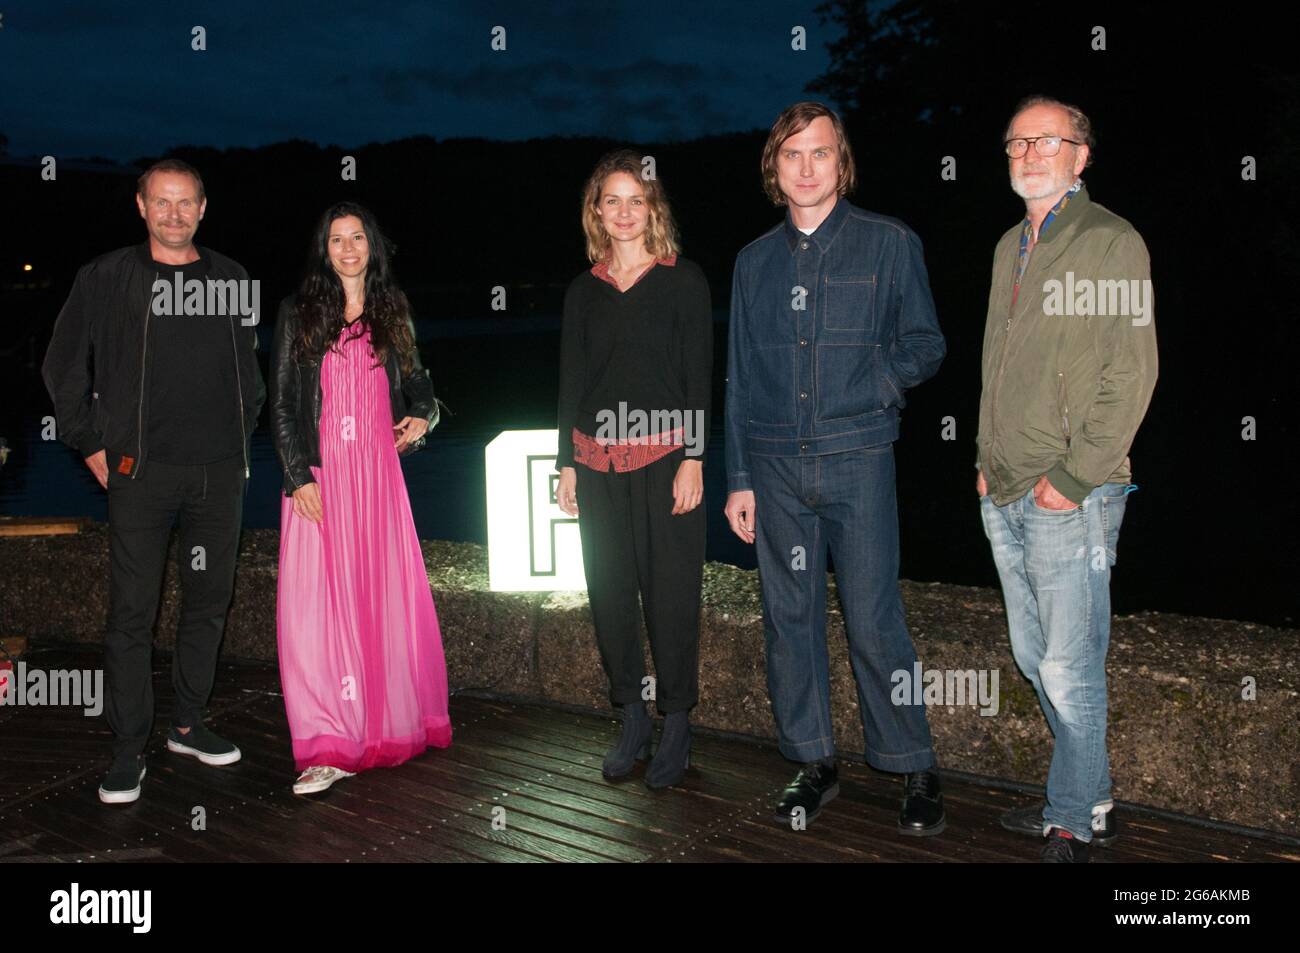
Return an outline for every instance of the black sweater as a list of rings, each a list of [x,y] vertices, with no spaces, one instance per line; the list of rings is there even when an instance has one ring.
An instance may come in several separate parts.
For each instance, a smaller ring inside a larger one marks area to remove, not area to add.
[[[237,370],[229,318],[225,315],[167,315],[153,315],[149,328],[148,414],[145,423],[145,440],[152,460],[173,465],[189,465],[209,463],[241,455],[243,436],[238,415],[231,410],[238,405]],[[171,284],[179,273],[181,282],[204,281],[209,277],[209,262],[202,257],[186,266],[152,262],[161,279]]]
[[[596,413],[603,411],[617,415],[622,402],[628,412],[677,412],[696,415],[702,457],[709,436],[713,338],[711,298],[706,278],[697,264],[679,256],[674,265],[657,264],[625,293],[586,270],[571,281],[564,302],[558,411],[559,450],[555,468],[574,466],[572,429],[596,437],[601,422]]]

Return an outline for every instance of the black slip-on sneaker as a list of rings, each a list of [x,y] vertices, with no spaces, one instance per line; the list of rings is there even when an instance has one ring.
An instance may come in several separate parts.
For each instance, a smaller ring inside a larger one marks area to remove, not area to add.
[[[170,730],[166,744],[168,751],[195,757],[203,763],[210,765],[228,765],[239,761],[242,753],[235,745],[212,732],[200,723],[191,727],[189,733],[181,734],[175,726]]]
[[[114,762],[104,780],[99,787],[98,794],[100,801],[107,804],[131,803],[137,800],[141,792],[141,786],[146,770],[143,755],[135,758]]]

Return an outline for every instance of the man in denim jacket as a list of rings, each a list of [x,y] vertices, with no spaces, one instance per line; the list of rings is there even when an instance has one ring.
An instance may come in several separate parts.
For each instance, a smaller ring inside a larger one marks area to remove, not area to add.
[[[899,831],[916,835],[938,834],[945,822],[933,748],[924,707],[891,703],[892,673],[912,673],[917,657],[906,626],[898,584],[899,549],[893,449],[904,391],[933,376],[945,354],[919,240],[902,222],[856,208],[843,198],[855,185],[853,158],[838,115],[818,103],[798,103],[776,119],[761,164],[769,198],[789,208],[785,221],[742,249],[737,258],[732,288],[726,407],[728,521],[739,538],[756,544],[763,596],[769,690],[781,752],[802,766],[775,809],[780,823],[809,822],[838,791],[826,641],[827,548],[834,560],[864,729],[867,762],[876,768],[906,775]]]

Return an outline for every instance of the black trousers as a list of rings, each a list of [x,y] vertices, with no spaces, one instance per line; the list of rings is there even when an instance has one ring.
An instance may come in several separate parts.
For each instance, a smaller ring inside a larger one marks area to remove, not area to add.
[[[212,464],[181,466],[149,461],[135,480],[117,472],[117,455],[109,451],[108,508],[110,536],[110,603],[105,645],[106,716],[114,735],[114,759],[142,754],[152,729],[154,706],[152,675],[153,627],[158,611],[170,531],[179,519],[178,561],[182,599],[172,670],[175,698],[171,724],[182,728],[200,723],[213,685],[218,652],[233,591],[235,563],[240,531],[245,480],[242,455]]]
[[[621,705],[642,700],[645,673],[640,622],[643,617],[656,673],[654,696],[661,714],[689,710],[698,702],[698,657],[700,602],[706,533],[704,502],[689,513],[673,516],[672,483],[684,455],[674,452],[642,468],[626,472],[598,472],[579,463],[576,467],[580,533],[590,602],[598,646],[610,686],[611,703]]]

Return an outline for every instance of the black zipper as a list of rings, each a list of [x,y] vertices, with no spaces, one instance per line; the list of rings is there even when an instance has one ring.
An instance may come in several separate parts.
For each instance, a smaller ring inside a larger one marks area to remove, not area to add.
[[[229,317],[237,380],[239,415],[241,430],[241,453],[243,458],[246,482],[250,477],[247,453],[247,443],[246,430],[244,422],[244,407],[242,399],[242,379],[239,369],[239,353],[234,323],[234,314]]]
[[[142,456],[143,422],[143,406],[147,361],[147,338],[149,323],[153,302],[153,287],[158,279],[158,273],[155,268],[153,280],[150,284],[150,293],[145,315],[144,330],[142,341],[142,357],[140,371],[140,394],[138,406],[137,425],[137,452],[135,464],[132,468],[131,479],[136,479]]]

